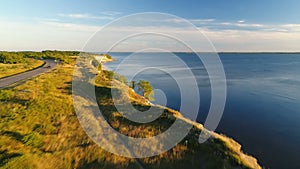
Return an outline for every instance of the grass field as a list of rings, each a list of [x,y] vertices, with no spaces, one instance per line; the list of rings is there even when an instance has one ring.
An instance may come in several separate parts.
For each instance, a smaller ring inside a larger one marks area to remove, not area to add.
[[[59,65],[52,71],[32,79],[21,85],[14,88],[0,91],[0,168],[11,169],[27,168],[30,169],[45,169],[49,168],[62,169],[84,168],[88,169],[92,168],[117,169],[132,169],[139,168],[135,159],[127,158],[112,154],[104,150],[94,143],[86,134],[79,123],[73,107],[71,87],[71,83],[73,70],[73,65],[63,64],[65,65]],[[228,138],[217,134],[211,139],[203,144],[199,144],[197,136],[201,132],[202,128],[200,124],[194,124],[194,127],[183,141],[169,151],[153,157],[139,159],[140,163],[150,169],[159,168],[169,169],[194,168],[259,168],[255,159],[242,153],[240,149],[240,145]],[[128,87],[120,82],[118,87],[114,87],[110,86],[110,79],[104,74],[99,74],[96,79],[96,92],[98,103],[102,113],[106,116],[109,123],[114,129],[125,135],[135,137],[150,137],[158,134],[164,131],[174,122],[175,118],[179,118],[185,123],[191,123],[186,119],[181,117],[179,113],[169,109],[157,106],[156,109],[163,109],[164,114],[151,123],[145,124],[134,123],[124,118],[115,108],[111,101],[111,94],[110,90],[118,90],[120,94],[120,99],[125,98],[124,92],[128,91]],[[132,102],[137,109],[144,110],[148,109],[147,101],[142,97],[131,91],[129,96]],[[183,142],[188,139],[188,146]]]
[[[26,59],[26,63],[12,64],[6,64],[0,63],[0,78],[6,77],[9,76],[20,73],[36,68],[42,65],[43,65],[44,62],[41,60],[39,60],[28,58]]]

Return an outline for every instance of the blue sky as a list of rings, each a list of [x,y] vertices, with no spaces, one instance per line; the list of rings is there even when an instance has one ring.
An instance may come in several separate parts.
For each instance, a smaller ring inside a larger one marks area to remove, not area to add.
[[[272,0],[253,0],[249,1],[241,0],[228,0],[224,1],[210,0],[205,1],[197,0],[184,1],[156,0],[112,0],[108,1],[74,0],[26,0],[28,1],[18,0],[6,1],[2,0],[0,6],[0,35],[1,39],[0,46],[0,50],[40,50],[47,49],[70,50],[81,50],[85,43],[91,35],[108,23],[112,22],[114,19],[134,13],[149,12],[158,12],[169,13],[186,19],[202,30],[204,34],[208,37],[218,51],[300,51],[300,11],[300,1],[294,0],[278,1]]]

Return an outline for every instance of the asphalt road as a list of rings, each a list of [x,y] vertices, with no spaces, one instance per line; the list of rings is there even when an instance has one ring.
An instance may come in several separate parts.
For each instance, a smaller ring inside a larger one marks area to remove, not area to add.
[[[53,69],[56,65],[56,64],[57,63],[52,60],[43,60],[47,63],[42,67],[38,68],[31,71],[30,71],[15,75],[1,79],[0,80],[0,89],[3,88],[4,88],[13,84],[20,81],[36,76],[40,74],[48,71]],[[48,67],[49,66],[51,67]]]

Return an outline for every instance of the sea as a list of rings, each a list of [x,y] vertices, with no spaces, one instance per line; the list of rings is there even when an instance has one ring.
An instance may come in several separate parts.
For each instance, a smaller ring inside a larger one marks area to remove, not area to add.
[[[185,107],[194,107],[194,97],[182,98],[182,92],[195,92],[200,96],[200,105],[198,109],[196,120],[201,123],[205,122],[211,105],[212,83],[221,80],[226,83],[226,98],[225,105],[222,117],[215,131],[224,134],[232,138],[241,144],[244,152],[257,158],[259,163],[266,168],[277,169],[300,169],[300,163],[300,57],[300,53],[219,53],[214,56],[218,58],[220,64],[206,66],[205,60],[212,55],[208,53],[127,53],[116,52],[110,53],[116,61],[104,64],[107,69],[115,71],[122,75],[126,76],[129,81],[133,81],[145,80],[149,81],[155,90],[154,99],[153,103],[165,105],[176,110],[180,110],[183,99],[187,99]],[[209,71],[223,70],[219,73],[226,75],[222,79],[212,76]],[[191,115],[186,111],[181,114],[187,117]]]

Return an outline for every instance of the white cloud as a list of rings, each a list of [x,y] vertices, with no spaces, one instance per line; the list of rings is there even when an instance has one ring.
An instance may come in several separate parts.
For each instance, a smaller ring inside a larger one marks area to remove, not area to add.
[[[249,23],[244,20],[240,20],[236,22],[218,22],[216,19],[215,21],[204,23],[203,23],[200,25],[198,25],[199,27],[222,31],[223,30],[237,30],[241,31],[242,30],[253,31],[272,32],[287,32],[285,33],[292,32],[300,32],[300,24],[269,24],[253,23]]]
[[[195,23],[204,23],[217,21],[216,20],[212,18],[210,19],[189,19],[190,22]]]
[[[0,19],[0,35],[1,39],[0,46],[0,50],[40,50],[47,49],[70,50],[81,50],[87,40],[97,31],[104,27],[82,24],[77,24],[69,22],[62,22],[56,19],[46,19],[38,18],[34,24],[27,23],[23,23],[15,21]],[[242,22],[219,22],[216,20],[206,20],[207,24],[209,24],[213,27],[198,27],[212,42],[218,51],[300,51],[300,24],[286,24],[272,25]],[[182,34],[192,43],[197,41],[197,37],[196,33],[188,29],[183,29],[180,27],[174,27],[174,24],[170,26],[152,26],[131,27],[121,26],[108,33],[104,39],[104,42],[116,40],[118,36],[127,33],[133,33],[146,30],[158,31],[167,34],[177,35]],[[146,47],[151,43],[158,43],[153,38],[147,43],[141,43],[142,39],[135,41],[131,44],[124,42],[124,48],[121,50],[133,50],[140,45],[144,45]],[[165,45],[170,49],[179,50],[170,43]],[[72,17],[87,17],[85,16],[75,15]],[[159,45],[163,48],[163,40]],[[180,22],[180,20],[175,21]]]
[[[244,27],[245,28],[261,28],[266,26],[262,24],[252,23],[245,23],[245,21],[238,21],[237,23],[233,22],[223,22],[219,23],[219,25],[228,26]]]
[[[94,32],[102,28],[101,26],[97,26],[81,24],[77,24],[66,22],[61,22],[49,21],[45,21],[40,23],[42,23],[42,24],[58,28],[60,28],[76,31],[77,31]]]
[[[255,30],[260,29],[267,29],[272,30],[269,28],[273,26],[271,25],[267,25],[256,23],[246,23],[246,21],[244,20],[240,20],[236,22],[221,22],[217,20],[212,18],[207,18],[209,19],[188,19],[187,21],[191,22],[193,24],[197,27],[207,28],[211,29],[220,30],[235,30],[246,29],[244,30],[251,29]],[[183,19],[177,18],[179,19],[170,19],[166,21],[168,21],[172,23],[183,23],[187,22]]]
[[[279,27],[280,28],[283,30],[293,32],[300,32],[300,24],[284,24]]]
[[[114,16],[122,14],[120,13],[122,12],[112,11],[104,11],[102,12],[101,13],[101,14],[109,16]]]
[[[267,31],[263,31],[257,30],[253,31],[247,30],[222,30],[216,31],[207,29],[203,31],[205,34],[212,42],[216,47],[217,51],[250,51],[248,52],[263,51],[267,52],[270,51],[300,51],[300,48],[298,44],[300,44],[300,32],[289,32]]]
[[[187,21],[188,21],[194,24],[202,24],[216,21],[216,20],[212,18],[208,19],[190,19],[172,18],[173,19],[168,19],[164,20],[167,22],[176,23],[183,23]]]
[[[101,16],[97,16],[89,14],[83,13],[76,13],[74,14],[59,14],[59,16],[66,17],[74,19],[90,19],[105,20],[110,20],[114,19],[114,17],[105,15]]]
[[[0,20],[0,35],[1,39],[0,46],[0,50],[43,50],[47,49],[68,50],[81,50],[84,44],[88,39],[98,28],[98,27],[89,26],[55,22],[54,21],[30,23],[18,22],[7,20]]]

